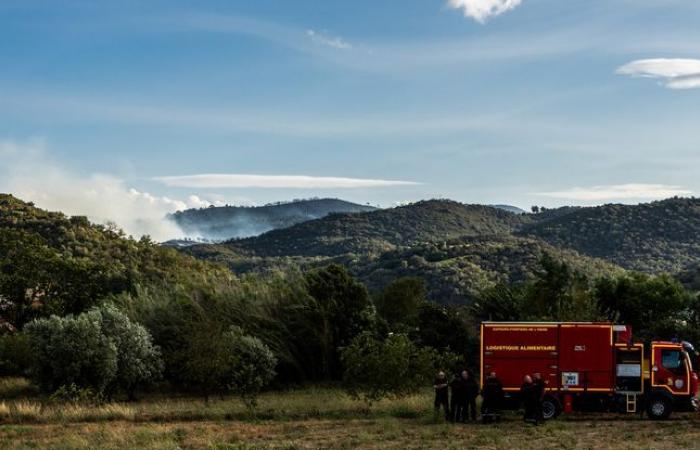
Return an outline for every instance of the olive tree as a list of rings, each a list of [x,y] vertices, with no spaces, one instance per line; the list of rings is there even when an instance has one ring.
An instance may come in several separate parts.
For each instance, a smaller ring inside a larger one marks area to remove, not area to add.
[[[112,306],[106,306],[99,309],[102,319],[102,326],[103,332],[115,345],[117,352],[117,372],[114,382],[109,388],[108,394],[111,395],[114,390],[122,389],[128,394],[129,400],[135,400],[135,392],[139,386],[149,384],[160,379],[162,375],[164,366],[159,347],[155,345],[149,332],[141,325],[132,321],[125,315]]]
[[[245,334],[240,327],[233,327],[223,332],[212,329],[199,329],[190,337],[188,347],[185,353],[185,380],[191,387],[198,388],[203,394],[207,402],[212,393],[232,393],[240,397],[247,407],[252,409],[256,406],[258,393],[274,378],[277,359],[269,348],[259,339]]]
[[[25,326],[24,331],[28,338],[33,357],[31,375],[42,391],[48,393],[53,392],[62,386],[74,385],[101,393],[115,380],[117,372],[118,356],[116,344],[104,334],[102,328],[102,318],[99,311],[93,310],[75,317],[68,316],[63,318],[56,316],[34,320]]]
[[[344,368],[343,384],[346,390],[352,398],[364,400],[368,405],[383,398],[390,397],[400,397],[414,393],[431,381],[438,356],[435,349],[417,346],[404,334],[392,334],[383,340],[379,340],[369,333],[363,333],[352,340],[351,344],[341,350],[341,358]]]
[[[63,386],[74,386],[78,388],[89,389],[100,395],[105,394],[109,397],[117,388],[122,388],[133,398],[137,386],[160,378],[163,366],[159,349],[153,344],[150,336],[143,326],[133,322],[112,306],[99,307],[76,316],[59,317],[55,316],[35,320],[26,325],[24,329],[32,354],[31,375],[43,392],[53,392]]]
[[[229,348],[231,359],[228,375],[228,390],[239,396],[248,408],[253,409],[257,404],[257,397],[259,393],[274,377],[277,360],[272,352],[262,341],[255,337],[245,335],[240,327],[232,327],[223,337]]]

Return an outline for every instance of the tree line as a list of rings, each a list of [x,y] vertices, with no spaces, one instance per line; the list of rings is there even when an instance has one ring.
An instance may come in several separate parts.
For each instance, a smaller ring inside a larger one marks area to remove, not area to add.
[[[486,288],[471,306],[440,306],[425,299],[425,286],[420,278],[399,278],[373,295],[340,264],[303,272],[293,271],[229,280],[203,280],[200,284],[163,282],[105,297],[83,310],[61,316],[52,313],[29,320],[18,330],[0,335],[0,373],[29,376],[44,393],[58,395],[89,392],[102,399],[135,398],[137,390],[156,384],[164,389],[196,392],[206,397],[234,393],[252,408],[261,389],[319,382],[341,382],[352,396],[371,402],[386,396],[407,394],[427,384],[436,369],[478,368],[478,324],[483,320],[609,320],[632,325],[638,337],[696,340],[700,314],[700,300],[671,277],[629,273],[590,280],[550,256],[544,256],[534,277],[523,283]]]

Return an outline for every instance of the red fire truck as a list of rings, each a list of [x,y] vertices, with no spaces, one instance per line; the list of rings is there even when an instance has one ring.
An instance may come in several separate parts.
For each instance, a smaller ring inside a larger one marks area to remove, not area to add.
[[[546,383],[546,394],[542,406],[545,418],[553,418],[563,411],[584,410],[610,411],[632,413],[645,411],[652,419],[665,419],[674,411],[697,410],[698,377],[694,367],[697,354],[689,343],[654,341],[647,345],[632,341],[631,327],[609,323],[496,322],[484,322],[481,326],[481,386],[489,373],[495,373],[503,384],[506,397],[505,407],[517,405],[520,387],[526,374],[540,373]]]

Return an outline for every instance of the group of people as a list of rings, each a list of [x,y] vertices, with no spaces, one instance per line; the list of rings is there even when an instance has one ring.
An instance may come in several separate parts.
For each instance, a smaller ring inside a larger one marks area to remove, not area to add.
[[[504,398],[503,385],[494,372],[489,373],[484,382],[482,391],[469,370],[464,370],[451,380],[447,376],[445,372],[441,371],[437,374],[434,384],[435,394],[434,407],[437,416],[443,410],[445,419],[452,422],[460,422],[464,423],[468,420],[477,421],[476,400],[480,393],[482,397],[481,414],[482,422],[489,422],[499,418]],[[529,423],[540,424],[543,420],[542,402],[545,396],[546,384],[539,373],[525,376],[520,391],[520,398],[524,407],[524,420]]]

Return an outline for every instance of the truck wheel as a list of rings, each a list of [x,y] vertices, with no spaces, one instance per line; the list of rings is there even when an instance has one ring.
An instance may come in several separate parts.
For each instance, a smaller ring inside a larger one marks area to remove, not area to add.
[[[542,415],[545,420],[555,419],[561,412],[561,405],[559,401],[555,398],[550,396],[546,396],[542,401],[541,407],[542,409]]]
[[[667,398],[659,396],[651,398],[647,406],[647,413],[650,419],[657,420],[662,420],[667,419],[670,415],[672,411],[672,407],[671,403]]]

